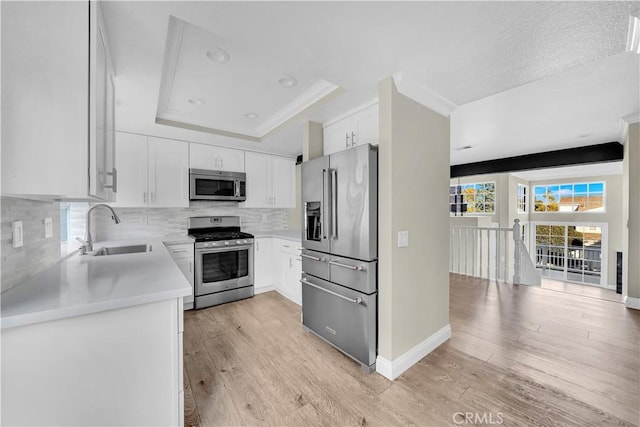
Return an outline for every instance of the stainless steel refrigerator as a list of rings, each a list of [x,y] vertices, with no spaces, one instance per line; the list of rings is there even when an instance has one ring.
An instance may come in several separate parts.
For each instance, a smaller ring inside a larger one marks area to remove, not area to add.
[[[377,342],[377,194],[378,156],[377,148],[367,144],[302,163],[302,202],[303,206],[302,257],[302,308],[304,329],[317,335],[360,363],[369,373],[375,369]]]

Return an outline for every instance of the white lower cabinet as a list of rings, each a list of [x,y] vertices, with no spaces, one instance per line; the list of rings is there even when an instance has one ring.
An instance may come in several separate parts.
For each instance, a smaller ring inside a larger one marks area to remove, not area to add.
[[[183,335],[182,298],[162,301],[2,330],[2,425],[118,425],[145,425],[182,426],[184,422],[181,410],[183,395],[182,371],[183,367],[182,342]]]
[[[296,248],[289,248],[284,246],[280,251],[281,274],[277,289],[285,296],[300,306],[302,302],[301,287],[300,281],[302,272],[300,251]]]
[[[254,262],[256,267],[254,269],[255,275],[254,281],[256,294],[270,290],[275,290],[287,298],[301,306],[301,287],[300,280],[302,272],[300,250],[301,245],[300,241],[294,241],[277,238],[258,238],[254,246],[255,252]]]
[[[194,303],[194,281],[195,277],[194,254],[194,246],[192,242],[188,244],[165,244],[165,245],[175,262],[189,282],[192,288],[192,295],[184,297],[184,310],[188,310],[193,309]]]
[[[254,242],[254,289],[255,293],[261,293],[266,291],[273,290],[273,270],[272,266],[273,262],[272,242],[273,238],[257,238]]]

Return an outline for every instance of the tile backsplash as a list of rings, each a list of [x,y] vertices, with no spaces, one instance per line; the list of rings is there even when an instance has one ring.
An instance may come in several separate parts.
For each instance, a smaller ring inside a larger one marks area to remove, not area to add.
[[[288,228],[288,209],[253,209],[240,208],[236,202],[203,202],[191,202],[190,208],[114,208],[122,222],[116,225],[112,222],[110,212],[105,209],[95,210],[92,215],[92,233],[95,240],[114,240],[149,237],[159,237],[169,234],[186,234],[188,218],[194,216],[240,216],[242,230],[251,233],[258,233],[265,230],[284,229]],[[87,205],[75,204],[71,211],[72,216],[80,210],[86,211]],[[78,230],[84,230],[84,226],[77,221],[73,221]],[[82,217],[81,211],[77,216]]]
[[[60,260],[60,212],[59,203],[27,200],[7,197],[1,197],[1,228],[0,232],[1,266],[1,288],[3,292]],[[23,246],[19,248],[12,248],[12,229],[10,224],[14,221],[23,221]],[[53,236],[45,239],[44,218],[53,218]]]

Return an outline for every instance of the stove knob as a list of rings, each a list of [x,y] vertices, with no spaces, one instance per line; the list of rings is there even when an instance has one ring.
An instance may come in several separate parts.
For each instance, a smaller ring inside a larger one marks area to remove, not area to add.
[[[247,242],[248,244],[247,240],[242,241],[246,244]]]
[[[243,242],[241,240],[237,240],[236,242],[237,244],[241,244]]]
[[[231,243],[228,241],[223,242],[226,244],[224,245],[228,245]]]
[[[213,242],[209,244],[212,246],[217,246],[217,242]]]

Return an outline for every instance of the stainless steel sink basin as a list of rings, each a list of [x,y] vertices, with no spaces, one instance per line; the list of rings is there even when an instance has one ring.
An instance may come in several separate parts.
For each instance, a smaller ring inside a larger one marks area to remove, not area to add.
[[[143,253],[152,251],[152,245],[148,244],[143,244],[139,245],[122,246],[114,247],[104,247],[95,252],[93,256],[117,255],[122,254]]]

